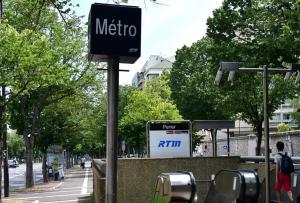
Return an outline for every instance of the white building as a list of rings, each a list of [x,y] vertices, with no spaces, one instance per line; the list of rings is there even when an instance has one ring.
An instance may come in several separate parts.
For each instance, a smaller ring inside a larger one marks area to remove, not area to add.
[[[176,57],[163,58],[162,56],[156,55],[151,55],[144,65],[141,70],[141,72],[137,72],[132,80],[132,84],[136,85],[142,89],[143,88],[146,81],[158,76],[165,70],[173,68],[172,67],[172,63],[174,62],[175,58]]]
[[[291,104],[289,103],[288,99],[286,99],[283,104],[282,103],[274,113],[273,117],[270,119],[269,124],[270,128],[276,128],[277,125],[281,123],[289,124],[292,128],[296,128],[297,127],[297,123],[293,120],[291,115],[295,110]]]

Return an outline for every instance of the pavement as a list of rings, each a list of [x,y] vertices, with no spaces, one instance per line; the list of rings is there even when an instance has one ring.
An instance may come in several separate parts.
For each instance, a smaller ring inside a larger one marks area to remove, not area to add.
[[[59,181],[55,181],[51,180],[50,182],[37,185],[31,188],[26,188],[18,189],[10,193],[10,197],[2,199],[2,202],[7,203],[37,203],[48,202],[46,203],[55,202],[75,202],[86,203],[90,202],[90,195],[92,192],[92,172],[91,168],[82,169],[77,165],[72,168],[67,170],[65,173],[65,178]]]
[[[15,189],[12,193],[13,195],[13,193],[30,192],[37,192],[50,191],[58,189],[62,184],[63,182],[63,180],[59,181],[50,181],[47,183],[40,184],[33,186],[35,187],[29,188],[25,188]]]

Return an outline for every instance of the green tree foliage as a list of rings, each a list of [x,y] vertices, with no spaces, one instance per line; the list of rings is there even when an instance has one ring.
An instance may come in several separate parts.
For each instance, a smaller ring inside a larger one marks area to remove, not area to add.
[[[277,130],[277,132],[282,132],[291,131],[292,129],[290,125],[289,124],[281,123],[276,126]]]
[[[9,135],[8,140],[8,151],[9,159],[17,158],[18,159],[24,159],[25,157],[25,144],[23,139],[22,136],[19,135],[14,132],[13,132]]]
[[[168,86],[168,78],[167,74],[162,76],[154,79],[147,82],[144,90],[136,90],[132,91],[128,97],[128,104],[125,108],[125,112],[124,116],[120,119],[120,135],[128,144],[130,149],[134,149],[139,152],[143,152],[142,151],[146,145],[146,123],[151,120],[178,120],[182,119],[176,107],[171,100],[170,96],[171,92]]]
[[[44,108],[37,123],[38,131],[38,135],[36,138],[35,147],[41,151],[44,155],[44,165],[46,165],[46,151],[50,145],[61,145],[66,151],[66,158],[67,168],[71,167],[71,158],[75,155],[89,154],[91,156],[97,156],[102,142],[103,138],[99,137],[99,130],[102,126],[97,123],[100,116],[101,118],[101,108],[99,108],[101,100],[99,98],[103,93],[103,87],[101,82],[102,78],[100,77],[96,77],[88,83],[88,85],[77,89],[73,95],[64,98],[55,103],[52,103]],[[44,181],[47,182],[47,178],[46,171],[44,171]]]
[[[214,11],[214,16],[207,21],[208,25],[207,35],[213,39],[214,44],[211,50],[212,61],[216,64],[221,61],[241,61],[245,67],[257,67],[261,65],[267,65],[270,67],[283,67],[290,63],[298,62],[300,53],[299,49],[300,43],[298,33],[300,28],[298,19],[300,15],[299,10],[299,1],[272,0],[262,1],[263,0],[249,1],[225,0],[221,8]],[[232,109],[237,113],[241,113],[242,119],[253,125],[257,133],[258,139],[256,154],[259,155],[262,135],[263,107],[262,75],[241,73],[237,75],[237,80],[232,84],[228,84],[222,83],[219,88],[228,95],[230,95],[228,104],[232,104]],[[296,94],[296,89],[291,80],[284,82],[283,76],[275,75],[270,77],[269,96],[269,116],[282,103],[285,98],[293,98]]]
[[[17,57],[13,58],[14,67],[21,67],[22,69],[18,71],[19,75],[13,76],[11,81],[16,81],[9,85],[13,93],[18,93],[21,89],[23,94],[17,94],[17,97],[11,97],[15,99],[11,106],[12,117],[11,115],[12,126],[18,130],[18,134],[23,134],[27,151],[26,186],[30,188],[33,184],[32,173],[32,149],[35,137],[39,134],[38,124],[40,116],[45,107],[75,93],[77,89],[85,86],[93,76],[90,71],[90,65],[83,54],[86,48],[84,39],[85,35],[80,24],[80,19],[72,14],[69,8],[69,1],[39,1],[31,0],[27,1],[15,0],[10,1],[5,1],[5,12],[3,16],[3,22],[10,25],[17,32],[26,36],[21,41],[22,48],[24,48],[20,54],[16,53]],[[32,135],[30,139],[28,133]]]
[[[105,94],[101,94],[99,98],[99,100],[97,108],[98,112],[98,116],[95,118],[98,128],[96,134],[97,132],[97,143],[99,140],[99,155],[100,157],[104,157],[106,152],[105,148],[106,144],[107,124],[107,91]],[[120,85],[119,88],[118,109],[118,117],[120,121],[126,114],[125,108],[129,105],[130,100],[129,98],[133,91],[138,91],[138,89],[136,86],[126,85]],[[118,132],[118,138],[120,142],[126,139],[122,133],[119,131],[121,130],[119,127]]]
[[[177,103],[179,95],[183,99],[194,98],[193,91],[197,93],[200,101],[193,99],[189,101],[195,107],[199,106],[219,112],[221,119],[224,111],[226,116],[240,113],[242,119],[253,125],[258,137],[256,152],[259,156],[262,136],[263,108],[262,74],[252,73],[236,73],[236,77],[233,83],[225,81],[227,77],[223,77],[219,87],[215,87],[213,91],[211,86],[219,65],[221,61],[239,61],[243,67],[256,67],[267,64],[270,68],[275,67],[283,67],[290,63],[298,62],[300,49],[299,36],[295,33],[299,33],[299,1],[286,1],[284,0],[268,1],[257,0],[253,1],[225,0],[220,8],[214,11],[212,17],[207,20],[208,27],[207,31],[208,39],[203,39],[192,45],[192,48],[183,48],[177,52],[175,65],[173,69],[176,73],[186,68],[197,67],[193,72],[184,72],[176,76],[179,82],[171,81],[172,92],[181,87],[183,87],[182,94],[174,95],[174,99],[179,109],[184,109],[186,112],[185,118],[196,118],[195,113],[188,109],[189,105],[182,102]],[[270,75],[269,98],[269,116],[282,103],[285,98],[291,98],[295,96],[297,90],[293,84],[293,80],[287,81],[283,81],[283,75]],[[179,79],[185,80],[189,79],[195,82],[193,85],[187,86],[185,81]],[[204,75],[206,72],[207,76],[193,80],[199,75]],[[212,100],[210,103],[203,105],[205,100]],[[206,84],[202,80],[210,81]],[[205,119],[211,119],[208,115]],[[203,67],[198,67],[200,63]],[[199,118],[203,115],[199,113]],[[219,115],[215,113],[214,117]],[[186,56],[186,60],[182,59]]]
[[[212,45],[210,38],[204,38],[195,43],[190,47],[185,46],[176,52],[176,59],[171,70],[170,81],[170,87],[172,91],[172,96],[181,114],[186,120],[205,120],[228,119],[231,113],[228,109],[219,90],[215,88],[212,81],[214,80],[214,72],[211,64],[209,61],[209,55],[208,51]]]
[[[118,110],[119,108],[118,114],[119,118],[122,118],[125,114],[125,108],[129,103],[129,95],[134,91],[138,90],[139,89],[135,86],[127,85],[122,85],[120,86],[119,87],[119,97]]]

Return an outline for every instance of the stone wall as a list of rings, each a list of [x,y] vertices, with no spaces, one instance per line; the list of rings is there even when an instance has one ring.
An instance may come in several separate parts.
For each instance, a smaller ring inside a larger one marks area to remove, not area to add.
[[[231,155],[254,155],[256,144],[256,136],[246,136],[244,137],[230,137],[230,147],[231,156],[227,157],[227,151],[223,147],[227,142],[227,140],[218,140],[218,155],[224,155],[219,157],[205,157],[181,158],[151,159],[118,159],[118,176],[117,174],[118,183],[117,194],[118,202],[123,203],[151,203],[154,195],[157,177],[160,173],[173,172],[180,170],[192,172],[196,179],[197,185],[198,202],[202,203],[206,196],[210,183],[211,175],[216,173],[222,169],[233,170],[241,169],[256,170],[258,173],[260,181],[262,181],[265,175],[265,171],[264,164],[260,163],[240,163],[239,157]],[[276,142],[280,140],[284,142],[286,146],[286,150],[294,156],[300,156],[300,135],[299,130],[295,132],[270,134],[270,145],[273,154],[277,153],[276,146]],[[104,196],[105,194],[105,163],[98,160],[94,160],[94,165],[93,169],[94,177],[94,194],[96,203],[100,203],[105,202]],[[211,143],[205,143],[208,145],[207,154],[209,156],[212,152]]]
[[[117,193],[118,202],[123,203],[151,203],[153,199],[158,175],[162,173],[179,171],[180,170],[192,172],[196,180],[197,186],[198,202],[203,202],[209,188],[212,173],[214,174],[223,169],[236,170],[239,166],[239,157],[207,157],[203,158],[197,157],[192,158],[177,158],[155,159],[118,159],[118,173],[117,178],[118,182]],[[100,181],[104,179],[101,174],[95,175],[95,173],[99,173],[99,170],[94,169],[94,196],[97,203],[103,202],[103,196],[105,183]],[[103,186],[96,186],[95,184],[100,184]],[[97,165],[97,161],[94,161],[95,165]]]
[[[105,162],[104,162],[100,160],[93,160],[92,164],[93,176],[93,191],[94,195],[95,203],[105,203]]]

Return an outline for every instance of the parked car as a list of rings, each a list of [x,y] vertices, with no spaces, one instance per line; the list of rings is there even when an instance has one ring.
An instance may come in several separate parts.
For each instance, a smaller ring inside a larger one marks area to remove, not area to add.
[[[8,160],[8,167],[13,168],[15,168],[19,166],[19,164],[17,160]]]

